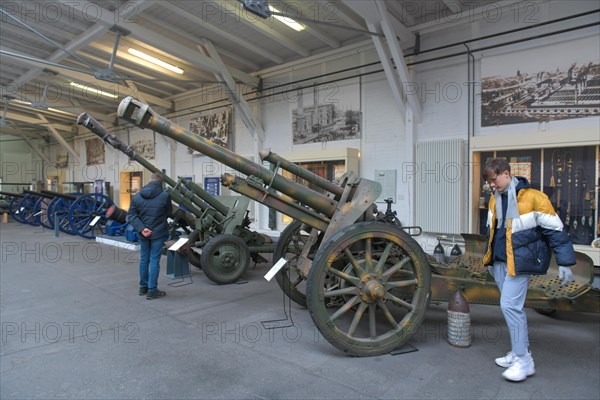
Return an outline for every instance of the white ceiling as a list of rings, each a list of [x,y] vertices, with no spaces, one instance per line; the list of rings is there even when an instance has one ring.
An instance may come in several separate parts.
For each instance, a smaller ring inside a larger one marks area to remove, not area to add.
[[[258,82],[257,71],[322,53],[371,38],[363,15],[356,12],[371,5],[369,0],[332,1],[328,0],[274,0],[269,3],[283,12],[296,16],[307,29],[296,32],[273,17],[262,19],[244,10],[241,3],[235,0],[161,1],[144,0],[40,1],[1,1],[0,20],[0,79],[3,114],[1,132],[7,134],[45,134],[51,125],[67,138],[74,133],[73,127],[76,115],[87,110],[100,120],[112,121],[119,99],[131,93],[159,107],[171,108],[173,97],[215,81],[214,72],[218,72],[218,65],[197,47],[205,39],[211,42],[236,80],[253,86]],[[413,48],[416,33],[435,24],[440,15],[454,15],[467,0],[433,0],[406,2],[387,0],[385,4],[396,34],[403,49]],[[134,61],[138,59],[127,52],[129,48],[137,49],[184,69],[184,74],[180,75],[155,67],[151,68]],[[108,68],[116,38],[115,31],[121,32],[113,67],[118,83],[95,79],[94,74]],[[71,81],[116,94],[117,99],[96,95],[71,86]],[[495,2],[478,0],[479,5]]]

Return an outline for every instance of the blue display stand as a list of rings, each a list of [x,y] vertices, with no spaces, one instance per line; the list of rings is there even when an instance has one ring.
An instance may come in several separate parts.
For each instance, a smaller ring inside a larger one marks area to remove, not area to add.
[[[165,276],[170,279],[180,279],[191,276],[189,266],[189,257],[186,255],[182,255],[177,251],[167,250],[167,270]]]

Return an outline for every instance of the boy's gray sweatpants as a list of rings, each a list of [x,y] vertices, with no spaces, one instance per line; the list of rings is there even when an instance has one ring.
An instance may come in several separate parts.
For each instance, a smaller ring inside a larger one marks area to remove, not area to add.
[[[529,345],[527,318],[524,307],[530,275],[517,275],[513,277],[507,275],[507,264],[504,262],[495,262],[490,271],[493,275],[497,285],[501,293],[500,304],[510,335],[512,351],[515,355],[522,356],[527,354]]]

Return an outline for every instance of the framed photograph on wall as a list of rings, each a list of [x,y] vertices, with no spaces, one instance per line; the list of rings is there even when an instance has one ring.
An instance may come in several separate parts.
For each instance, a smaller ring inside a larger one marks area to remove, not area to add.
[[[214,111],[210,113],[202,114],[194,118],[190,122],[190,131],[195,134],[228,149],[233,150],[232,110],[229,108],[224,108],[219,111]],[[201,154],[188,147],[188,154],[199,155]]]
[[[131,146],[136,153],[140,155],[146,159],[151,159],[151,160],[155,159],[155,144],[152,136],[149,138],[140,138],[132,142]]]
[[[87,166],[103,164],[105,163],[105,145],[101,139],[91,139],[85,141],[86,154]]]
[[[495,56],[482,58],[481,64],[481,126],[485,127],[532,122],[545,122],[586,117],[600,117],[600,51],[597,37],[591,37]]]
[[[57,154],[56,157],[56,168],[67,168],[68,166],[69,157],[68,153],[64,153],[66,154]]]
[[[308,88],[298,89],[295,96],[296,101],[292,106],[292,128],[294,145],[342,140],[361,139],[362,115],[360,107],[360,82],[358,77],[353,79],[332,83],[318,84]]]

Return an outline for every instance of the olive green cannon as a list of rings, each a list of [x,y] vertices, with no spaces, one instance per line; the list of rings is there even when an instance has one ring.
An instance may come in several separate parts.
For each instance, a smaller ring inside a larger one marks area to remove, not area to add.
[[[179,209],[173,215],[177,222],[172,226],[182,226],[189,234],[189,240],[193,250],[202,249],[201,255],[192,250],[190,260],[194,266],[202,268],[207,277],[214,282],[220,284],[232,283],[238,280],[248,267],[251,259],[258,263],[268,261],[259,253],[271,253],[275,250],[270,238],[248,229],[250,222],[248,212],[249,199],[241,196],[213,196],[195,183],[181,178],[177,182],[134,151],[134,149],[120,141],[115,135],[111,135],[98,121],[86,113],[82,113],[76,121],[101,138],[105,143],[122,152],[151,172],[160,175],[168,186],[167,190],[174,202],[184,207],[187,213]]]
[[[120,102],[118,116],[142,128],[148,128],[173,139],[239,172],[246,177],[223,174],[220,182],[233,190],[295,219],[282,233],[274,253],[276,265],[284,265],[277,278],[285,293],[298,303],[306,305],[317,328],[332,345],[354,356],[369,356],[387,353],[403,345],[419,327],[430,301],[448,301],[457,289],[463,289],[468,300],[473,303],[498,304],[498,291],[477,259],[477,251],[471,248],[451,265],[431,263],[411,233],[420,233],[420,227],[401,227],[389,218],[383,218],[374,205],[381,192],[380,183],[347,175],[337,183],[329,182],[269,151],[260,152],[261,158],[275,165],[274,172],[196,135],[154,112],[148,105],[129,97]],[[583,272],[575,271],[576,280],[581,286],[571,291],[555,282],[544,282],[548,287],[541,291],[531,292],[535,298],[529,299],[539,309],[572,309],[582,311],[597,311],[598,299],[590,290],[589,272],[593,267],[589,257],[578,254],[578,264]],[[280,168],[322,189],[325,193],[307,187],[279,174]],[[467,268],[471,261],[477,268]],[[579,303],[580,296],[588,297]]]

